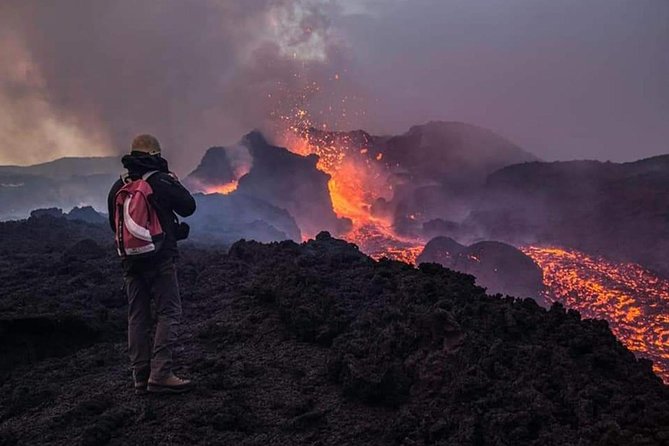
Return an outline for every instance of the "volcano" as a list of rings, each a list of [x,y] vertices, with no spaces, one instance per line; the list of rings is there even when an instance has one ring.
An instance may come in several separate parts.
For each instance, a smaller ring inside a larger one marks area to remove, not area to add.
[[[664,344],[667,322],[662,316],[668,311],[664,290],[668,275],[664,245],[668,239],[667,210],[667,156],[623,164],[582,161],[551,163],[540,162],[531,153],[488,130],[458,122],[430,122],[396,136],[376,136],[362,130],[347,132],[322,131],[312,127],[294,126],[270,140],[258,132],[251,132],[234,145],[212,147],[184,182],[195,191],[199,210],[190,220],[192,239],[206,248],[218,243],[228,247],[240,239],[266,242],[288,240],[298,242],[312,239],[321,229],[344,239],[375,259],[391,258],[415,265],[424,262],[434,262],[475,276],[478,285],[488,288],[488,292],[534,298],[539,304],[560,302],[591,317],[604,318],[627,346],[639,355],[654,360],[656,373],[669,380]],[[0,171],[4,175],[0,195],[13,203],[26,199],[20,206],[50,207],[62,200],[52,193],[72,189],[65,202],[77,198],[77,207],[86,204],[86,197],[98,191],[101,196],[87,200],[102,203],[101,184],[79,192],[82,182],[93,181],[93,177],[72,176],[72,160],[17,171],[13,166]],[[33,195],[32,185],[40,183],[46,192]],[[440,240],[451,239],[444,255]],[[568,274],[556,273],[556,265],[563,265]],[[15,175],[32,176],[26,183]]]

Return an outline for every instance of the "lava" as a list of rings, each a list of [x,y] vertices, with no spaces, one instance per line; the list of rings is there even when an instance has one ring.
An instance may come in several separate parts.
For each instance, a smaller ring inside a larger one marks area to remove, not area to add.
[[[376,200],[391,201],[393,188],[389,180],[389,174],[384,166],[378,162],[382,159],[381,152],[373,158],[367,157],[368,151],[367,147],[358,148],[350,137],[343,135],[334,139],[315,136],[305,131],[288,147],[296,153],[304,155],[316,153],[319,157],[317,168],[330,176],[328,187],[334,211],[338,216],[350,219],[352,223],[352,229],[342,236],[347,240],[358,245],[362,251],[376,259],[386,257],[414,264],[424,245],[423,240],[398,236],[393,229],[391,218],[373,214],[373,205]]]
[[[614,334],[632,351],[654,361],[654,370],[665,382],[669,384],[669,281],[661,278],[637,264],[616,262],[570,249],[528,246],[521,249],[543,269],[547,303],[560,302],[566,307],[576,309],[586,318],[597,318],[607,320]]]
[[[317,168],[330,176],[328,187],[333,209],[337,216],[349,219],[352,223],[352,229],[341,236],[345,239],[358,245],[361,250],[374,258],[386,257],[414,264],[425,243],[422,239],[398,236],[393,228],[391,215],[376,215],[373,211],[374,203],[381,199],[386,203],[392,200],[394,190],[390,172],[383,162],[383,153],[372,148],[373,142],[365,133],[351,134],[329,132],[318,130],[311,120],[309,113],[299,106],[294,106],[289,114],[279,116],[287,126],[280,134],[281,144],[293,152],[302,155],[316,154],[319,158]]]
[[[543,271],[546,293],[545,298],[548,303],[559,301],[568,308],[577,309],[585,318],[597,318],[607,320],[614,334],[633,352],[654,361],[654,370],[664,381],[669,383],[669,282],[636,264],[615,262],[569,249],[529,246],[520,249],[537,263]],[[422,239],[401,237],[394,232],[391,218],[373,214],[373,203],[380,198],[386,202],[392,201],[393,189],[388,168],[383,162],[383,153],[368,145],[343,134],[329,133],[317,130],[304,109],[298,107],[290,114],[281,116],[282,120],[289,124],[282,137],[285,146],[295,153],[303,155],[314,154],[319,156],[317,168],[331,176],[328,186],[335,214],[352,220],[352,229],[342,237],[358,245],[361,250],[376,259],[386,257],[414,264],[425,243]]]
[[[238,184],[238,180],[233,181],[220,185],[213,186],[205,188],[205,193],[208,194],[218,193],[219,194],[227,195],[237,190]]]

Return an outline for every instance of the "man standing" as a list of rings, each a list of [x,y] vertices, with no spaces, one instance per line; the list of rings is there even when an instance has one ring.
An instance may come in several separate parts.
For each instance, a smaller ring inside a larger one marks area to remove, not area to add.
[[[128,172],[111,187],[108,199],[109,218],[112,229],[116,232],[117,193],[129,182],[145,179],[153,191],[148,200],[154,208],[163,232],[163,238],[158,251],[148,256],[125,256],[122,261],[125,285],[128,301],[128,349],[132,366],[136,393],[180,393],[189,390],[192,386],[190,381],[175,376],[172,370],[173,356],[182,309],[176,274],[177,241],[187,238],[189,229],[185,223],[179,223],[176,214],[183,217],[192,216],[196,207],[195,201],[189,192],[183,187],[174,174],[169,171],[167,161],[162,157],[159,141],[151,135],[140,135],[133,140],[130,155],[123,156],[122,163]],[[151,298],[155,299],[157,320],[153,343],[150,337],[152,325]]]

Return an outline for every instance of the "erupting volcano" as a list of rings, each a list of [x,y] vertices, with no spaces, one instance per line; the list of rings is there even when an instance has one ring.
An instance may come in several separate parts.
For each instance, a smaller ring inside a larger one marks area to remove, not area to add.
[[[614,262],[571,249],[528,247],[521,248],[543,271],[545,291],[543,296],[548,304],[559,302],[580,312],[585,318],[600,318],[608,321],[614,333],[631,351],[654,361],[654,370],[665,382],[669,382],[669,281],[658,276],[637,264]],[[343,236],[374,258],[386,257],[415,264],[426,242],[426,238],[419,233],[399,235],[396,227],[397,207],[389,206],[395,198],[394,194],[409,175],[399,176],[398,172],[406,173],[399,164],[391,165],[384,161],[384,142],[363,132],[339,133],[292,126],[285,134],[284,142],[293,152],[303,155],[315,154],[319,156],[317,167],[330,176],[328,186],[334,210],[338,216],[349,218],[353,223],[352,229]],[[404,217],[413,221],[416,217],[412,214]]]
[[[350,219],[353,227],[342,236],[347,240],[358,245],[363,251],[375,258],[387,257],[413,263],[424,245],[424,240],[417,237],[410,237],[398,235],[393,227],[392,213],[377,208],[391,201],[397,180],[393,178],[392,172],[383,161],[383,152],[376,148],[373,137],[363,132],[339,133],[319,131],[313,128],[301,130],[297,127],[292,127],[285,135],[286,146],[293,152],[304,156],[314,154],[319,157],[317,168],[330,176],[328,187],[333,209],[338,216]]]
[[[418,261],[434,262],[471,275],[490,293],[534,298],[540,306],[559,302],[589,318],[607,319],[615,335],[632,351],[654,361],[656,373],[669,382],[669,281],[635,263],[618,263],[588,254],[583,245],[597,237],[600,231],[584,231],[599,221],[616,221],[610,227],[621,233],[641,223],[626,214],[627,199],[639,203],[638,195],[664,186],[662,173],[669,164],[662,159],[642,161],[628,165],[541,163],[532,155],[490,131],[462,123],[434,122],[414,127],[400,136],[374,136],[362,130],[348,132],[328,131],[314,125],[305,111],[297,108],[292,116],[281,118],[285,127],[273,136],[279,145],[271,145],[259,131],[247,134],[236,146],[210,148],[196,171],[185,180],[194,188],[209,195],[198,200],[208,215],[202,219],[211,235],[230,227],[229,241],[245,238],[267,241],[286,239],[306,241],[323,229],[358,246],[361,251],[376,259],[385,257],[417,265]],[[621,245],[633,262],[638,256],[640,243],[626,234]],[[570,191],[587,180],[591,190],[619,195],[588,195],[581,199]],[[663,204],[651,200],[643,207],[655,216]],[[591,201],[605,203],[597,209],[602,215],[592,213]],[[581,246],[581,250],[541,247],[537,246]],[[649,233],[660,227],[641,214],[648,223]],[[626,178],[627,189],[609,186],[609,182],[619,185]],[[585,169],[588,178],[572,177]],[[592,251],[607,253],[599,239],[599,248]],[[663,265],[657,261],[648,265]]]

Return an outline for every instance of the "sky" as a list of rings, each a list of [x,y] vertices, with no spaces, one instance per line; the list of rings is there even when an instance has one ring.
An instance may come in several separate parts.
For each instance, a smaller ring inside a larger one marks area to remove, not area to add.
[[[414,125],[434,120],[462,121],[489,128],[546,160],[589,159],[628,161],[669,152],[669,0],[202,0],[190,2],[175,0],[60,0],[56,3],[35,0],[0,0],[0,164],[30,164],[67,156],[87,156],[125,153],[134,134],[149,132],[158,136],[175,170],[185,174],[196,166],[207,147],[233,143],[254,127],[275,135],[286,128],[283,117],[304,109],[313,124],[339,130],[363,129],[376,134],[401,134]]]

